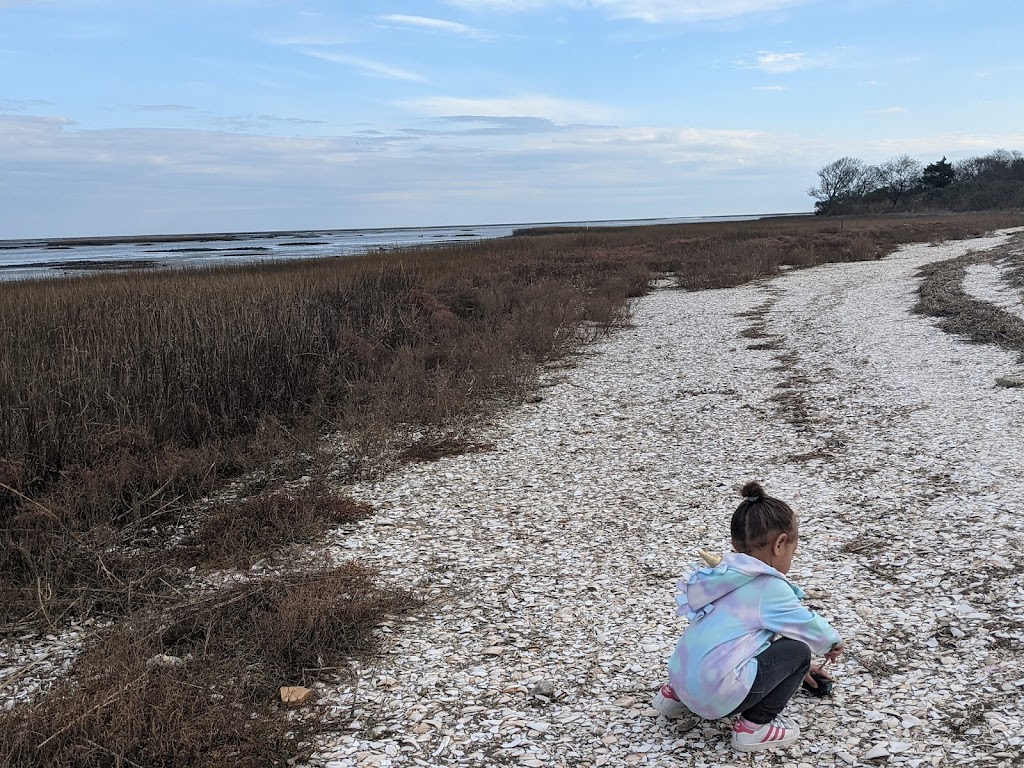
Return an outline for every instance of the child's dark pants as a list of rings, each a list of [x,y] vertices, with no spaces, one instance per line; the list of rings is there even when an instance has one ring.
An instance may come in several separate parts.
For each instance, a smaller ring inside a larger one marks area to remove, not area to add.
[[[803,678],[809,671],[812,652],[804,642],[782,637],[771,643],[769,647],[756,657],[758,670],[750,691],[746,698],[731,714],[741,713],[746,720],[759,725],[768,723],[781,713],[792,696],[800,686]]]

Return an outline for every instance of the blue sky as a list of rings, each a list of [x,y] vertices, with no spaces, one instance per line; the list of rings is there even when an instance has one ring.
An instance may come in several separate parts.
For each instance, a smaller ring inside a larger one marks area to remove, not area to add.
[[[287,229],[410,226],[689,216],[810,210],[816,168],[846,154],[874,163],[905,152],[925,162],[1024,147],[1023,4],[1016,0],[420,0],[205,0],[0,0],[0,238]]]

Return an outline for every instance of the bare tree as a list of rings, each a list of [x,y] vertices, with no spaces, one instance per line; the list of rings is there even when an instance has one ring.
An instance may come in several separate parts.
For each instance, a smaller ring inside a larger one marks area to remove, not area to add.
[[[885,195],[894,208],[904,194],[913,188],[921,181],[922,166],[920,162],[906,154],[889,159],[874,169],[879,187],[884,190]]]
[[[818,171],[819,185],[808,189],[806,194],[818,200],[816,206],[820,212],[828,214],[834,211],[838,203],[852,196],[862,194],[869,179],[869,169],[864,162],[857,158],[845,156],[826,165]]]

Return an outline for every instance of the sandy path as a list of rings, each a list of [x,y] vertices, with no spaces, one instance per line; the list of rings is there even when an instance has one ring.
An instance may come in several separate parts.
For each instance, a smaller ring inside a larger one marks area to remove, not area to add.
[[[493,765],[560,766],[632,765],[699,766],[750,764],[728,747],[728,721],[702,723],[690,730],[656,717],[647,705],[684,623],[674,615],[674,581],[687,571],[698,547],[724,549],[737,484],[754,477],[798,510],[804,536],[791,577],[819,595],[812,602],[847,638],[852,653],[835,668],[840,682],[831,701],[798,696],[788,710],[805,729],[797,745],[753,760],[766,765],[848,765],[885,752],[870,764],[1019,766],[1024,758],[1024,616],[1024,453],[1021,449],[1024,390],[993,387],[996,376],[1021,373],[1013,355],[993,348],[966,344],[910,313],[919,265],[1005,242],[999,237],[935,246],[912,246],[882,261],[795,271],[753,286],[696,293],[660,289],[636,303],[633,326],[589,349],[577,368],[549,372],[542,403],[519,408],[491,428],[495,449],[408,468],[354,493],[380,507],[378,516],[336,536],[335,553],[361,558],[432,598],[417,621],[385,628],[385,653],[372,667],[359,670],[359,685],[324,689],[324,701],[358,717],[348,734],[327,740],[317,766]]]

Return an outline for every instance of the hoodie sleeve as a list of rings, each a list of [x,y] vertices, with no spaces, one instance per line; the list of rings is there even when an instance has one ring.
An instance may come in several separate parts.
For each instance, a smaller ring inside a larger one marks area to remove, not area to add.
[[[792,585],[780,578],[767,578],[761,596],[760,610],[764,628],[780,635],[806,643],[814,654],[821,656],[841,641],[839,634],[825,619],[811,611],[801,604]]]

